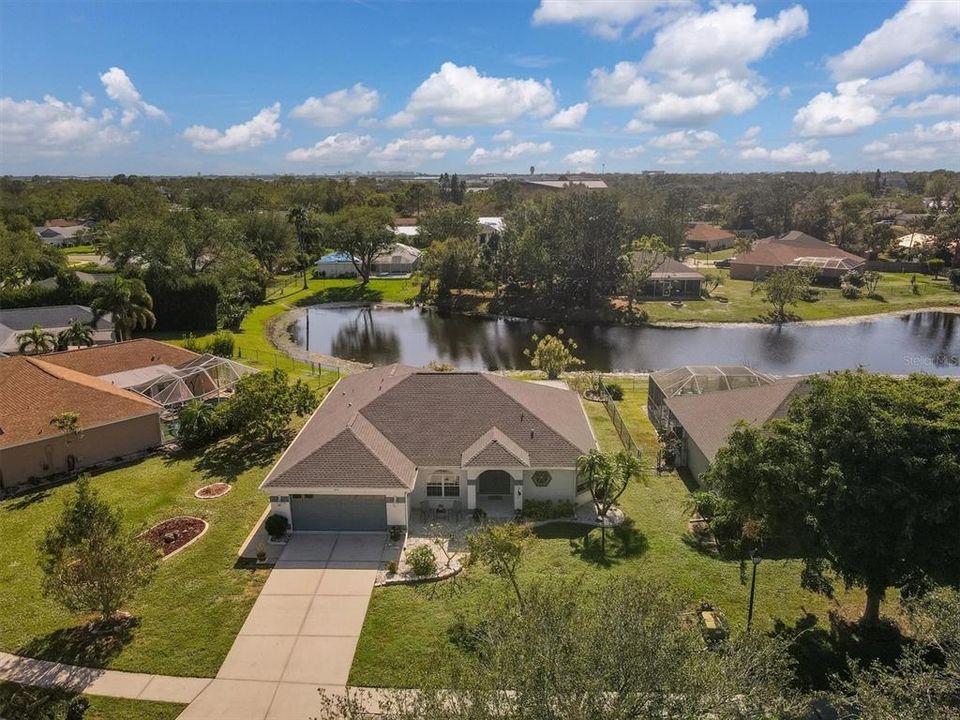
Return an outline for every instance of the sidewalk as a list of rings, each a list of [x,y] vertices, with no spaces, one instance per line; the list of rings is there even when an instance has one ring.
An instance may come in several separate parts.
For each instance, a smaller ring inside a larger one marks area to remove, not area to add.
[[[183,704],[192,702],[212,681],[208,678],[177,677],[80,667],[18,656],[0,652],[0,679],[23,685],[63,689],[78,693]]]

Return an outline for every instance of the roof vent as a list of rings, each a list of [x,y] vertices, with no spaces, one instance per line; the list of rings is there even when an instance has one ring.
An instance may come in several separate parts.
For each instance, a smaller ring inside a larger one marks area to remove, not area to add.
[[[520,419],[521,424],[524,420],[524,416],[525,416],[524,412],[521,412]]]
[[[530,433],[530,439],[534,439],[534,430],[535,429],[531,428]]]

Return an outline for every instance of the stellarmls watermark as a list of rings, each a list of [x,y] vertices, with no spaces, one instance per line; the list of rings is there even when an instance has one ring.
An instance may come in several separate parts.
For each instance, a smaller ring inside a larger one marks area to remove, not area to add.
[[[940,352],[930,356],[916,355],[903,355],[904,364],[909,367],[918,369],[934,367],[956,367],[960,366],[960,355],[950,354],[944,352]]]

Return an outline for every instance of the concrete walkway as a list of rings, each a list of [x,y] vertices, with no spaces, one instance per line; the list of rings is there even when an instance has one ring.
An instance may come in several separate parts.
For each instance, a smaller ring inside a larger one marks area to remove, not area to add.
[[[306,720],[319,714],[318,688],[344,691],[378,569],[384,552],[385,536],[380,533],[331,533],[327,534],[295,534],[287,544],[218,673],[179,717],[183,720]]]
[[[0,679],[18,684],[49,688],[57,688],[79,693],[184,704],[192,702],[213,681],[208,678],[177,677],[80,667],[8,654],[0,651]]]

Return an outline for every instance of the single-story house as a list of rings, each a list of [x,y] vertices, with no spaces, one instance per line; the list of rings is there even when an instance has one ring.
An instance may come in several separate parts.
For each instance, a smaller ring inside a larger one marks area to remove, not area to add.
[[[666,399],[690,395],[698,395],[741,388],[761,387],[773,383],[775,378],[744,365],[736,366],[688,366],[658,370],[649,375],[648,384],[647,415],[651,422],[661,435],[668,431],[670,426]]]
[[[77,237],[93,225],[87,221],[71,219],[53,219],[45,222],[43,226],[35,227],[34,229],[38,237],[45,243],[59,247],[71,246],[79,244],[82,238]]]
[[[94,377],[113,386],[132,391],[157,403],[166,409],[175,409],[194,399],[210,399],[230,392],[238,379],[254,370],[231,359],[195,352],[147,338],[139,338],[122,342],[42,355],[45,362]]]
[[[117,276],[113,273],[93,273],[82,271],[75,271],[74,273],[78,280],[83,284],[94,284],[100,282],[108,282]],[[31,284],[50,289],[54,289],[59,287],[59,281],[56,276],[52,276]]]
[[[482,243],[488,242],[493,237],[502,233],[504,229],[504,222],[502,217],[478,217],[478,240]]]
[[[55,335],[68,327],[72,321],[79,320],[88,323],[93,322],[95,316],[91,308],[79,305],[62,305],[7,309],[0,309],[0,352],[10,354],[19,353],[19,335],[30,330],[36,325]],[[98,344],[114,342],[114,327],[111,317],[107,315],[99,319],[95,324],[94,342]]]
[[[730,268],[730,278],[742,280],[762,280],[776,270],[789,266],[802,259],[804,264],[824,267],[820,279],[836,277],[852,269],[857,269],[865,266],[865,259],[861,257],[799,231],[792,231],[782,236],[773,236],[755,241],[752,249],[731,259]],[[833,268],[838,263],[825,263],[825,259],[843,260],[842,268]]]
[[[577,392],[482,372],[432,372],[400,365],[388,365],[342,378],[332,389],[259,487],[270,496],[271,511],[287,516],[294,531],[382,530],[390,526],[406,526],[411,519],[442,506],[447,513],[467,512],[479,508],[491,516],[512,516],[527,500],[576,501],[578,497],[577,458],[598,446]]]
[[[371,274],[379,276],[402,275],[408,275],[415,271],[419,268],[422,251],[409,245],[398,242],[389,250],[377,256],[372,265]],[[342,251],[338,251],[323,256],[314,263],[315,268],[314,273],[315,277],[337,278],[348,277],[357,277],[359,274],[350,254]]]
[[[11,488],[32,480],[62,473],[78,471],[100,463],[139,454],[162,444],[160,406],[137,394],[114,386],[103,380],[45,361],[42,356],[14,356],[0,359],[0,490]],[[65,413],[78,413],[79,432],[59,429],[53,421]]]
[[[936,240],[936,236],[920,233],[910,233],[897,239],[897,246],[908,251],[917,252],[924,250],[928,246]]]
[[[729,436],[739,421],[759,426],[770,419],[785,417],[792,399],[803,392],[806,386],[804,377],[792,377],[753,387],[744,387],[700,395],[690,394],[666,398],[668,434],[676,440],[677,454],[674,461],[677,466],[686,468],[695,479],[708,469],[720,449],[726,446]]]
[[[702,291],[702,284],[705,278],[699,272],[668,256],[664,255],[654,268],[642,290],[643,297],[650,298],[672,299],[679,298],[700,298]],[[631,253],[630,261],[635,268],[647,267],[651,261],[650,253],[645,251]]]
[[[690,224],[685,234],[685,244],[696,250],[710,252],[733,247],[736,242],[736,235],[729,231],[704,222],[695,222]]]

